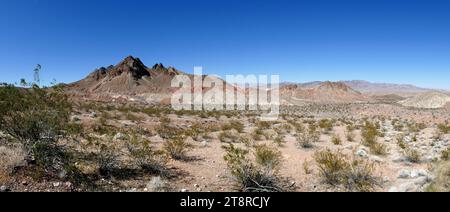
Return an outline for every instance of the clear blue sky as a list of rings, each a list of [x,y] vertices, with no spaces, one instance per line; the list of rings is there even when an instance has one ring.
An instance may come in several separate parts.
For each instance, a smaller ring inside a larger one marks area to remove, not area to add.
[[[450,0],[327,0],[290,1],[284,0],[163,0],[0,0],[0,81],[14,82],[22,78],[32,79],[34,66],[39,63],[43,66],[41,78],[46,81],[70,82],[83,78],[95,68],[115,64],[128,55],[139,57],[149,66],[160,62],[191,73],[194,66],[203,66],[206,73],[222,75],[229,74],[280,74],[282,81],[301,82],[319,80],[340,80],[359,79],[377,82],[409,83],[427,87],[450,89]]]

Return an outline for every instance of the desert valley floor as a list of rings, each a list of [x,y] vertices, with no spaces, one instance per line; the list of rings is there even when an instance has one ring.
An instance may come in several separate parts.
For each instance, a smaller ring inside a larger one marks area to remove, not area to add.
[[[38,180],[19,171],[8,177],[4,173],[0,181],[5,189],[16,191],[81,191],[91,189],[109,191],[239,191],[243,189],[237,182],[229,161],[223,160],[228,151],[224,147],[231,145],[249,152],[245,157],[256,167],[269,166],[283,191],[426,191],[432,189],[445,189],[448,173],[449,135],[445,123],[450,118],[448,109],[413,109],[394,104],[320,104],[312,103],[301,106],[284,106],[278,122],[259,122],[257,112],[206,112],[174,111],[167,107],[135,104],[119,104],[99,102],[73,101],[74,111],[71,115],[71,135],[57,143],[77,156],[75,165],[84,175],[89,176],[89,186],[69,181],[49,180]],[[328,181],[324,173],[329,165],[319,159],[319,152],[327,152],[342,156],[345,161],[363,163],[364,167],[355,166],[367,179],[363,184],[342,182],[338,179],[334,182]],[[19,146],[8,144],[9,137],[3,133],[0,159],[19,164],[24,160]],[[136,169],[145,160],[151,160],[153,166],[149,172]],[[154,159],[139,156],[138,148],[145,149],[149,148],[148,154],[155,154]]]

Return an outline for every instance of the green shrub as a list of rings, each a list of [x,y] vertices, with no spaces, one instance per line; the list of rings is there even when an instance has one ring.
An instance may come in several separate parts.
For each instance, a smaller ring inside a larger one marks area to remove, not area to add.
[[[255,154],[256,163],[269,169],[275,170],[278,169],[281,164],[282,158],[281,152],[277,150],[266,145],[256,145],[254,154]]]
[[[113,147],[102,144],[103,145],[100,145],[99,151],[96,156],[97,156],[97,162],[99,166],[99,172],[101,176],[108,177],[114,174],[119,169],[118,158],[117,150]]]
[[[282,185],[278,176],[277,176],[275,171],[267,167],[262,168],[257,166],[251,162],[247,156],[250,151],[235,147],[232,143],[228,146],[223,146],[226,152],[224,159],[226,162],[229,170],[235,181],[237,190],[241,192],[281,192],[286,190]]]
[[[163,151],[156,151],[151,148],[149,141],[144,141],[136,139],[134,135],[128,145],[128,149],[131,157],[134,159],[134,163],[139,167],[147,172],[154,174],[158,174],[158,175],[166,178],[171,176],[171,173],[167,166],[168,159],[166,155]]]
[[[449,160],[450,156],[450,148],[447,149],[442,151],[441,155],[441,159],[446,161]]]
[[[68,155],[57,145],[57,141],[66,134],[71,110],[71,106],[62,90],[58,87],[42,89],[33,84],[30,88],[18,88],[12,85],[0,86],[0,129],[12,136],[21,142],[29,154],[28,159],[33,161],[46,172],[59,172],[64,165],[60,165],[68,163]]]
[[[174,140],[169,140],[164,143],[164,148],[165,150],[173,159],[178,160],[187,160],[188,158],[186,155],[187,152],[190,147],[190,145],[182,139],[172,139]]]
[[[347,189],[351,191],[372,191],[378,185],[377,178],[373,174],[374,169],[374,165],[368,162],[361,159],[350,159],[345,155],[340,152],[335,152],[335,153],[330,150],[323,150],[315,153],[314,158],[318,166],[320,172],[319,174],[325,181],[327,183],[334,186],[343,185]]]
[[[342,177],[349,168],[349,164],[346,160],[346,156],[339,152],[334,153],[330,150],[326,150],[324,151],[320,151],[315,153],[314,158],[319,167],[321,178],[322,176],[326,183],[333,185],[338,185],[343,181]]]
[[[361,134],[362,134],[363,144],[370,147],[372,145],[376,142],[379,135],[379,133],[376,125],[372,123],[368,122],[367,121],[363,128]]]

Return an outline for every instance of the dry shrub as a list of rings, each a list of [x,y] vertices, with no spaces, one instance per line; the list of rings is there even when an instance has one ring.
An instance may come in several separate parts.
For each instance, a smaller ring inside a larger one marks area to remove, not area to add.
[[[332,143],[335,145],[341,145],[342,143],[342,141],[340,137],[336,134],[334,134],[331,139]]]
[[[26,153],[22,148],[17,148],[2,146],[0,146],[0,172],[7,174],[7,175],[12,174],[17,167],[25,166],[27,164],[26,163],[25,159],[27,154]]]
[[[415,163],[419,163],[421,160],[421,155],[419,151],[413,148],[408,146],[404,151],[404,154],[406,158],[409,162]]]
[[[244,124],[238,121],[232,121],[227,124],[225,124],[222,126],[222,130],[224,131],[228,131],[233,129],[240,133],[242,133],[243,132],[245,127]]]
[[[354,142],[355,140],[356,135],[355,134],[353,131],[347,131],[346,134],[346,138],[348,142]]]
[[[238,132],[234,130],[229,130],[231,131],[225,131],[220,133],[218,137],[219,140],[223,143],[236,143],[240,142],[242,137],[240,136]]]
[[[450,156],[450,148],[447,149],[442,151],[441,155],[441,159],[445,161],[449,160]]]
[[[308,132],[300,133],[297,135],[297,146],[300,148],[313,148],[315,143],[319,142],[320,136],[321,135],[317,132],[311,132],[312,131]]]
[[[306,175],[309,175],[313,173],[313,170],[311,168],[311,162],[307,160],[305,160],[302,165],[303,170]]]
[[[437,164],[436,164],[434,168],[435,172],[433,181],[426,189],[427,192],[450,192],[450,161],[444,161]]]
[[[450,126],[443,124],[439,124],[438,127],[439,131],[444,134],[449,134],[450,130]]]
[[[274,139],[274,143],[279,147],[283,147],[286,142],[285,141],[284,137],[280,135],[279,135]]]
[[[320,120],[318,125],[320,125],[318,126],[324,130],[326,131],[324,132],[329,132],[333,130],[333,122],[330,120],[326,119],[321,119],[323,120]]]
[[[370,147],[370,150],[372,154],[379,155],[384,156],[382,155],[387,155],[388,153],[388,149],[386,145],[382,143],[376,142],[377,143],[373,143]]]

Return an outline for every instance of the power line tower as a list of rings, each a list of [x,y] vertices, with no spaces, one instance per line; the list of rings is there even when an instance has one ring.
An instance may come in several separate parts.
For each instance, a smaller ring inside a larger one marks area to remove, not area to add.
[[[41,66],[40,64],[37,64],[36,68],[34,70],[34,80],[37,85],[40,85],[40,77],[39,72],[40,72],[42,67]]]

